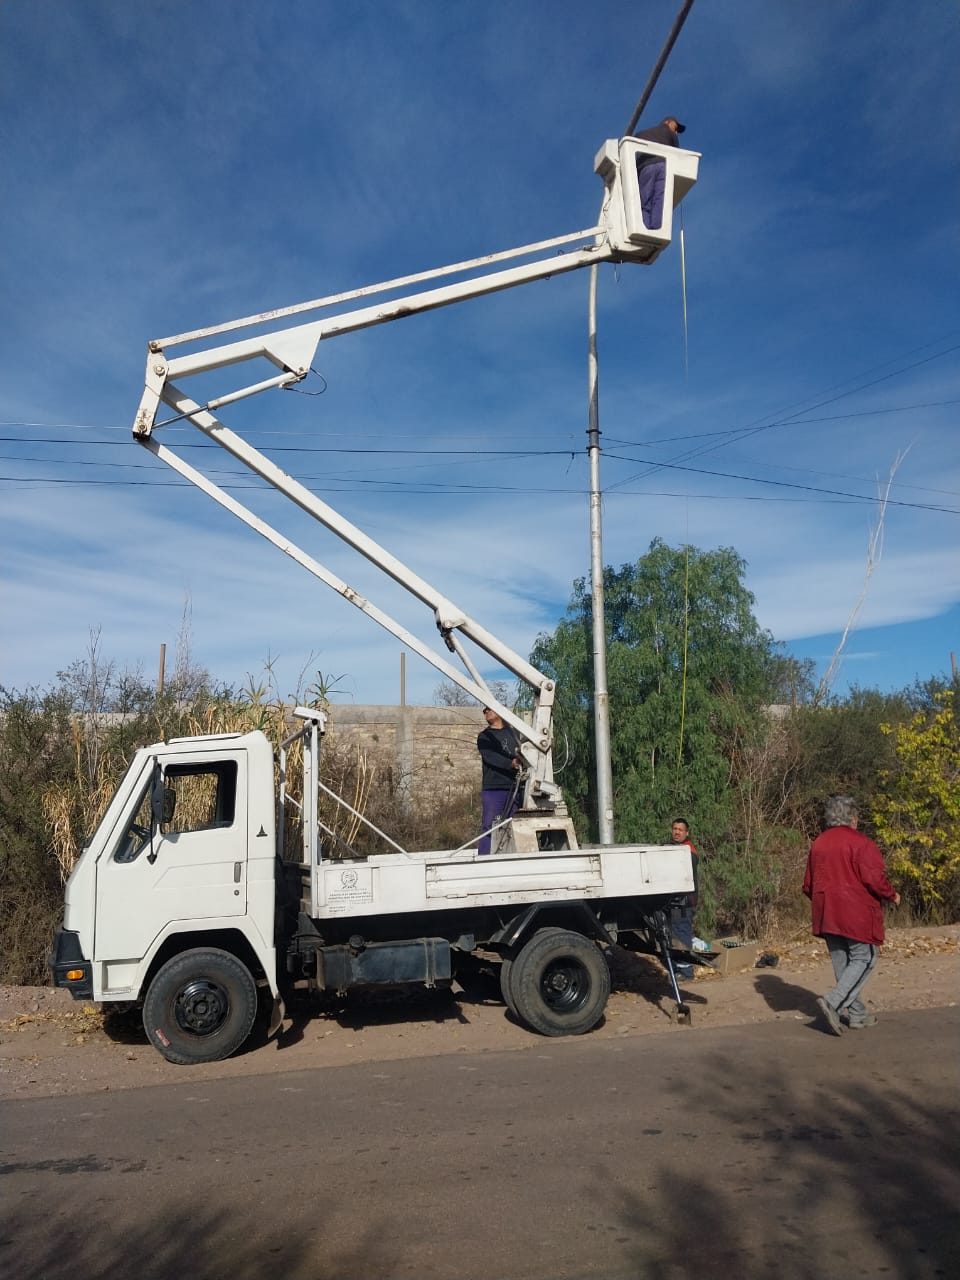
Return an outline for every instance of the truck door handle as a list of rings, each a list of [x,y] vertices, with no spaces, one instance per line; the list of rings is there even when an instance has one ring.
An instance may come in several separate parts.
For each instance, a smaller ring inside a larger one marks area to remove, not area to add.
[[[234,873],[233,877],[234,883],[240,883],[242,874],[242,863],[238,861],[234,863]]]

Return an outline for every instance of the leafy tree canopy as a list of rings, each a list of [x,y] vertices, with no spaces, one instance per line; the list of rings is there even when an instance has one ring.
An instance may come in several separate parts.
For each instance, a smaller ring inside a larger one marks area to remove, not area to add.
[[[810,668],[789,658],[755,620],[752,595],[743,584],[745,563],[732,547],[705,551],[687,545],[673,549],[657,538],[639,561],[604,571],[608,677],[617,840],[662,841],[671,816],[682,814],[690,819],[692,831],[722,832],[728,824],[730,799],[730,750],[739,737],[757,733],[760,707],[787,696],[795,701],[810,695]],[[558,764],[569,758],[561,777],[570,804],[581,820],[595,812],[595,762],[593,743],[592,599],[586,580],[577,580],[567,612],[553,634],[539,636],[531,661],[557,679]]]

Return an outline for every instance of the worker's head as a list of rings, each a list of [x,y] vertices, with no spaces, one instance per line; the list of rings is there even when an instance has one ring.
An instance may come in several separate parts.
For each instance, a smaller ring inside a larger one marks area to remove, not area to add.
[[[858,807],[853,797],[842,795],[828,797],[824,807],[824,828],[843,826],[856,828],[858,821]]]
[[[678,121],[675,116],[668,116],[661,122],[672,129],[678,135],[685,131],[686,126]]]
[[[671,830],[671,835],[673,843],[687,843],[689,839],[689,825],[686,819],[682,818],[675,818],[672,823]]]
[[[504,726],[502,719],[496,711],[489,707],[483,707],[483,715],[489,727],[499,728]]]

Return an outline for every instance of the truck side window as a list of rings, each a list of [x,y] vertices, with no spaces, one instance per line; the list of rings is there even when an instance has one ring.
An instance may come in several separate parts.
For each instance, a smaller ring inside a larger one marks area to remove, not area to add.
[[[236,818],[237,762],[232,760],[207,763],[168,766],[165,771],[165,787],[176,795],[172,807],[172,815],[162,825],[163,834],[183,833],[231,826]]]
[[[149,787],[141,797],[131,821],[128,825],[113,855],[113,860],[120,863],[130,863],[136,860],[142,851],[149,847],[151,832],[151,801]]]

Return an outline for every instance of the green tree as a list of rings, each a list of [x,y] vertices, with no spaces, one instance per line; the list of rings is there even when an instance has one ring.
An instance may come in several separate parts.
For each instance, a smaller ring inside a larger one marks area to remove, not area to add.
[[[734,744],[764,731],[759,709],[785,689],[809,690],[809,671],[787,658],[753,616],[753,597],[743,584],[744,560],[731,548],[704,551],[688,546],[670,548],[657,538],[638,562],[604,570],[615,825],[618,840],[661,841],[670,818],[681,813],[690,820],[692,830],[722,841],[729,833],[734,812],[731,760]],[[552,635],[540,635],[532,653],[532,662],[557,680],[558,761],[568,760],[560,778],[581,827],[592,829],[595,810],[595,760],[592,727],[592,600],[587,582],[578,579],[566,615]]]
[[[898,767],[881,771],[881,792],[876,802],[874,820],[878,838],[888,852],[891,872],[914,911],[921,918],[955,920],[960,912],[960,726],[956,717],[955,690],[946,688],[933,695],[933,708],[918,710],[906,724],[883,726],[894,741]]]

